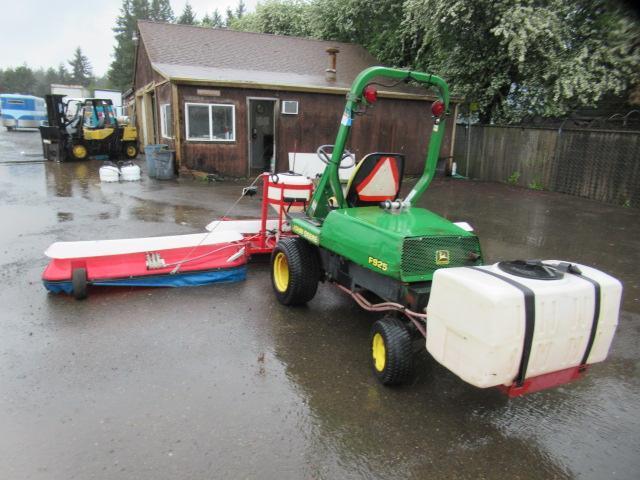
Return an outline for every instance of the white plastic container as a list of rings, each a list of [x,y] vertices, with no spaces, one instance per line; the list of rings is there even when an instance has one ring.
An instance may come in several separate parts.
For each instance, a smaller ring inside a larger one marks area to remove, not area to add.
[[[313,186],[312,181],[307,177],[293,173],[278,173],[270,176],[268,183],[268,195],[269,203],[276,211],[279,215],[282,208],[291,212],[298,212],[304,209],[304,202],[308,203],[311,197]],[[290,205],[289,199],[294,199],[300,205]],[[296,188],[287,188],[287,186],[298,187]]]
[[[120,172],[119,168],[113,165],[103,165],[99,170],[99,177],[102,182],[119,182]]]
[[[139,181],[141,178],[141,170],[139,166],[132,163],[124,164],[120,169],[122,181]]]
[[[511,385],[518,374],[525,341],[525,296],[522,290],[500,278],[469,268],[438,269],[434,275],[428,309],[426,348],[437,361],[468,383],[481,388],[503,385]],[[594,285],[577,274],[564,273],[563,278],[554,280],[536,280],[506,273],[496,264],[480,268],[510,279],[530,289],[533,293],[535,327],[525,379],[580,365],[587,348],[593,322],[596,297]],[[595,363],[606,359],[617,325],[622,289],[621,283],[616,279],[591,267],[576,264],[584,275],[600,284],[600,313],[594,341],[586,363]],[[543,264],[556,265],[561,262],[549,260]]]

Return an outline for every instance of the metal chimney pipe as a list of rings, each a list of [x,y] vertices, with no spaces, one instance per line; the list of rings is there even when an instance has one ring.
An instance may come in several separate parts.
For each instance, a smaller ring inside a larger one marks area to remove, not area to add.
[[[339,48],[335,47],[330,47],[325,50],[329,56],[329,60],[328,67],[325,71],[326,76],[326,80],[332,82],[336,81],[336,75],[337,55],[339,52]]]

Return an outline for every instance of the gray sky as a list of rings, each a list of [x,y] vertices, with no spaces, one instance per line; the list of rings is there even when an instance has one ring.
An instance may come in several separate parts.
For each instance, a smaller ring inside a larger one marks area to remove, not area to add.
[[[96,74],[101,75],[106,72],[111,61],[114,41],[112,29],[121,6],[121,0],[0,0],[0,16],[2,20],[2,49],[0,53],[0,68],[13,67],[26,63],[32,68],[56,66],[61,62],[66,62],[72,57],[74,49],[79,45],[89,58]],[[223,14],[228,5],[235,9],[238,0],[189,0],[199,19],[216,8]],[[175,14],[179,15],[185,4],[185,0],[170,0]],[[253,10],[258,0],[245,0],[248,9]]]

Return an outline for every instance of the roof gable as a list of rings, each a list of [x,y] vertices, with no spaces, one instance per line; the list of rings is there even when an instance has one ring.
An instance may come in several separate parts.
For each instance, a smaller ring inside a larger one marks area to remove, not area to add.
[[[153,68],[167,78],[183,80],[208,80],[235,83],[254,83],[316,87],[349,88],[354,78],[366,68],[380,63],[360,45],[270,34],[263,34],[195,26],[139,21],[138,28]],[[336,81],[326,80],[325,71],[328,65],[327,47],[338,47]]]

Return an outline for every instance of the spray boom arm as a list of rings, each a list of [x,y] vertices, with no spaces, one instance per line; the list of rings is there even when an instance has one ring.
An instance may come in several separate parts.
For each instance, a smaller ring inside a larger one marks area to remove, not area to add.
[[[444,107],[440,113],[447,112],[449,104],[449,95],[448,86],[442,78],[426,73],[382,67],[371,67],[361,72],[355,79],[347,96],[347,101],[332,153],[331,160],[326,167],[313,196],[307,213],[310,217],[323,218],[329,213],[328,198],[334,197],[339,208],[347,208],[339,179],[338,170],[351,127],[358,106],[367,105],[367,96],[364,88],[375,78],[384,77],[395,80],[415,81],[426,87],[435,87],[438,92],[438,96]],[[410,205],[418,200],[429,185],[433,178],[444,132],[444,121],[441,125],[441,115],[435,115],[434,125],[427,152],[423,174],[414,187],[404,200],[404,204]]]

